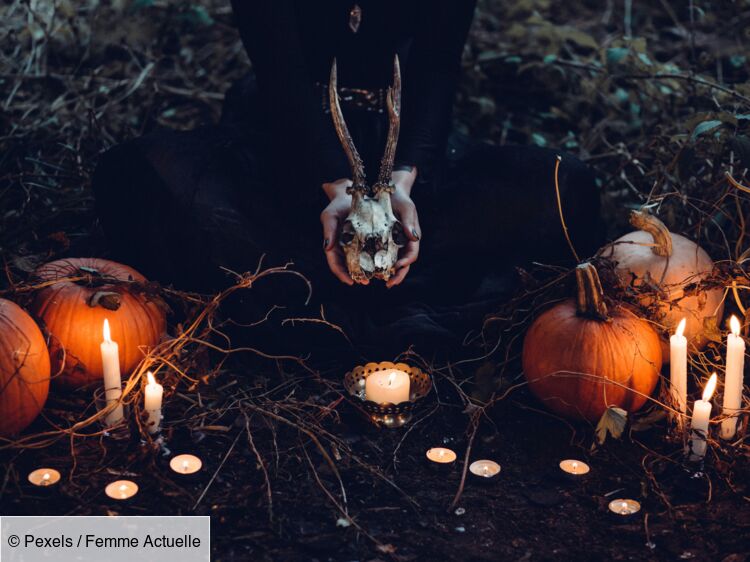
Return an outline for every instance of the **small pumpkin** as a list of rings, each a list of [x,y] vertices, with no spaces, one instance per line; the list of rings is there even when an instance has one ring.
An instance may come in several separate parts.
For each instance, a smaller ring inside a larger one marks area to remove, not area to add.
[[[577,298],[563,301],[541,314],[531,325],[524,339],[522,362],[525,376],[533,393],[551,410],[566,417],[597,421],[609,406],[616,406],[632,412],[641,408],[656,386],[662,363],[662,355],[659,338],[648,322],[636,316],[632,311],[620,306],[609,312],[605,302],[597,271],[591,263],[583,263],[576,268]]]
[[[0,436],[7,437],[13,436],[21,432],[39,415],[47,399],[50,379],[50,360],[47,346],[43,334],[32,318],[21,308],[8,300],[0,299]]]
[[[126,281],[134,281],[143,286],[147,283],[147,279],[131,267],[108,260],[93,258],[73,258],[54,261],[38,268],[35,273],[37,280],[46,286],[36,293],[32,307],[33,313],[44,322],[48,334],[53,373],[59,373],[55,380],[64,387],[77,388],[103,378],[100,344],[103,339],[103,326],[105,318],[109,322],[112,340],[118,342],[121,372],[125,376],[133,370],[142,359],[146,351],[159,343],[166,328],[166,314],[164,305],[155,297],[134,290]]]
[[[626,234],[601,250],[600,255],[616,262],[616,271],[622,283],[647,290],[642,293],[641,302],[646,306],[653,304],[655,295],[649,288],[662,292],[656,314],[651,319],[664,328],[662,335],[662,348],[666,363],[669,358],[668,336],[673,332],[683,318],[687,319],[685,333],[689,343],[697,350],[703,349],[708,342],[704,320],[712,316],[721,317],[723,310],[723,291],[721,287],[707,290],[700,289],[686,296],[685,290],[688,285],[696,285],[711,275],[714,264],[708,253],[690,239],[670,232],[663,222],[646,211],[632,211],[630,218],[631,224],[639,230]]]

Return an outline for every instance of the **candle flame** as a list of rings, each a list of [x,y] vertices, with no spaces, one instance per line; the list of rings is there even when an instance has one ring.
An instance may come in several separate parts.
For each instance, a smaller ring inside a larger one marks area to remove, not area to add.
[[[148,383],[150,385],[155,385],[156,383],[154,376],[152,373],[153,372],[148,371],[147,373]]]
[[[396,376],[396,372],[394,371],[390,373],[390,374],[387,382],[388,386],[392,386],[392,385],[395,381]]]
[[[624,514],[628,514],[629,510],[629,507],[627,502],[623,501],[621,504],[621,513]]]
[[[184,460],[182,464],[183,471],[186,472],[189,468],[189,464],[188,460]]]
[[[443,457],[445,456],[445,450],[443,449],[439,449],[438,454],[438,456],[442,458]]]
[[[577,462],[573,462],[571,466],[573,474],[574,473],[576,473],[578,468],[578,464]]]
[[[738,336],[740,335],[740,330],[741,328],[740,323],[738,319],[735,315],[732,315],[730,319],[730,328],[733,335]]]
[[[108,321],[109,320],[105,318],[103,324],[103,337],[104,341],[108,343],[112,343],[111,337],[110,326]]]
[[[679,323],[675,332],[675,335],[679,336],[683,336],[685,330],[686,324],[686,318],[683,318]]]
[[[716,388],[717,382],[717,373],[713,373],[706,385],[704,389],[702,397],[703,401],[709,401],[711,398]]]
[[[48,480],[52,477],[51,476],[49,472],[45,472],[43,475],[43,480]]]
[[[127,490],[127,486],[125,484],[121,484],[119,488],[121,492],[122,490],[123,492]]]

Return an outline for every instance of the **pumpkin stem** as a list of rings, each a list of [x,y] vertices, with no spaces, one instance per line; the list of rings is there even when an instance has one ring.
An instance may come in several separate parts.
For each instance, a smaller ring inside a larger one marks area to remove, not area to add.
[[[603,321],[609,321],[608,311],[603,296],[603,291],[597,270],[591,263],[586,262],[577,266],[576,270],[577,292],[577,312],[579,316],[584,316]]]
[[[646,232],[652,236],[654,243],[652,250],[656,255],[664,257],[669,257],[673,254],[672,237],[670,232],[662,221],[645,210],[639,211],[635,210],[630,213],[630,222],[633,227]]]

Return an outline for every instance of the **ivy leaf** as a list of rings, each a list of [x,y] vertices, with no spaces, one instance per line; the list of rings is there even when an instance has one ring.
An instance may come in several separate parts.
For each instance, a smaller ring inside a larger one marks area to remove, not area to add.
[[[615,439],[619,439],[623,432],[627,422],[628,415],[626,411],[618,407],[611,406],[607,409],[598,422],[596,429],[596,438],[599,445],[604,444],[608,435],[610,435]]]
[[[722,121],[718,120],[708,120],[710,121],[705,121],[698,124],[693,131],[691,138],[693,141],[699,136],[715,129],[722,125]]]
[[[606,50],[606,60],[607,64],[614,65],[619,63],[627,56],[629,52],[629,48],[619,47],[614,47]]]

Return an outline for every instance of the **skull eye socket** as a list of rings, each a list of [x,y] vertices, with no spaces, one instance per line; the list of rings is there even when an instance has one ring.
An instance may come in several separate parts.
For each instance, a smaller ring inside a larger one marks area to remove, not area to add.
[[[405,246],[408,240],[405,233],[404,228],[400,221],[396,221],[392,228],[392,237],[396,245],[401,246]]]
[[[351,221],[347,220],[343,225],[340,237],[340,244],[343,246],[347,246],[351,244],[355,237],[355,231],[353,225]]]

